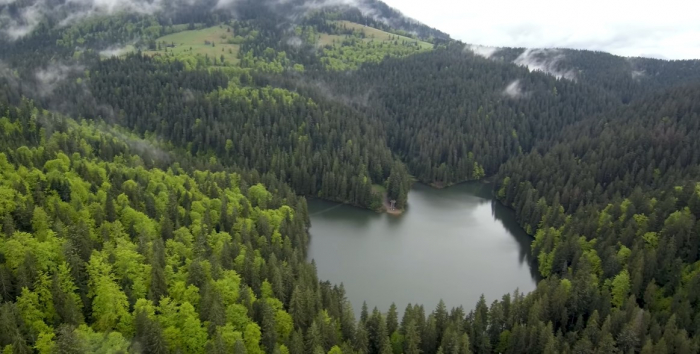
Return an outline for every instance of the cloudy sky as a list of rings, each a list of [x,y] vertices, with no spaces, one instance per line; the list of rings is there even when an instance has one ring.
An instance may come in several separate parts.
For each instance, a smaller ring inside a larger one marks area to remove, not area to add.
[[[400,10],[406,15],[448,33],[454,38],[473,44],[498,46],[537,47],[560,47],[599,50],[625,56],[642,56],[669,59],[700,59],[700,0],[668,0],[652,2],[648,0],[589,0],[585,1],[557,0],[411,0],[384,0],[389,5]]]

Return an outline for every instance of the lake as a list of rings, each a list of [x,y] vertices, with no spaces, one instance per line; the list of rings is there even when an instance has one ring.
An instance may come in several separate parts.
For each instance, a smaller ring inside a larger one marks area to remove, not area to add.
[[[429,314],[442,298],[449,308],[462,305],[467,313],[474,308],[482,293],[489,303],[518,288],[522,292],[530,292],[536,287],[536,266],[530,252],[531,237],[518,226],[513,212],[499,203],[492,197],[490,184],[471,182],[440,190],[420,184],[415,184],[408,196],[408,208],[402,216],[393,216],[320,200],[308,200],[311,221],[309,258],[316,261],[319,278],[337,284],[342,283],[357,315],[365,300],[370,310],[376,306],[385,313],[393,301],[401,314],[408,303],[424,305]]]

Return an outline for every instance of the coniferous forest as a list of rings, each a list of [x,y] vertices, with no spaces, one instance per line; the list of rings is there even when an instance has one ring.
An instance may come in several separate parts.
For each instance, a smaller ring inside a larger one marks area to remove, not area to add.
[[[601,353],[698,353],[700,347],[700,61],[625,58],[599,52],[559,49],[500,48],[490,56],[402,15],[378,0],[363,0],[352,3],[314,0],[123,2],[115,8],[88,1],[20,0],[0,2],[0,350],[4,353],[330,353],[334,354]],[[319,198],[379,211],[388,199],[404,210],[412,182],[440,188],[481,178],[493,181],[495,197],[515,211],[518,222],[532,238],[532,250],[542,279],[533,292],[504,294],[500,300],[450,309],[443,303],[374,309],[347,301],[344,285],[318,280],[315,263],[307,261],[310,221],[306,199]]]

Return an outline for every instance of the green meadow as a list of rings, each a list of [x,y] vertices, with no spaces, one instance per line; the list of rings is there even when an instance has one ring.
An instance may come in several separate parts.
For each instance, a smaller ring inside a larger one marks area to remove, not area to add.
[[[163,55],[185,60],[189,58],[193,58],[201,60],[207,58],[211,60],[211,64],[217,66],[225,66],[236,65],[239,61],[238,57],[240,37],[236,38],[231,28],[225,25],[219,25],[211,27],[195,30],[188,30],[168,35],[156,39],[157,49],[155,50],[144,51],[145,54],[154,56]]]

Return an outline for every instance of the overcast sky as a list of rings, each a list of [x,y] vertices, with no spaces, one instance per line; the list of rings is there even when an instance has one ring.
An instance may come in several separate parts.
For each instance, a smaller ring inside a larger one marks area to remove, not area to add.
[[[406,15],[441,30],[466,43],[496,46],[537,47],[560,47],[599,50],[625,56],[642,56],[669,59],[700,59],[700,0],[665,0],[661,1],[637,0],[592,0],[582,1],[560,0],[405,0],[382,0]]]

